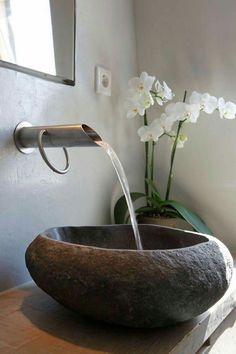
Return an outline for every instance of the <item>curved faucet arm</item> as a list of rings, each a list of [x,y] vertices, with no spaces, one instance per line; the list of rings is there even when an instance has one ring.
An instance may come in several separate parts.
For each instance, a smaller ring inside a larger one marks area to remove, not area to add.
[[[14,133],[14,138],[16,146],[22,153],[27,153],[26,149],[30,149],[32,152],[32,148],[38,148],[38,138],[39,134],[42,130],[47,131],[43,138],[43,143],[44,147],[71,147],[82,146],[86,147],[93,146],[93,147],[98,146],[97,142],[101,142],[102,138],[91,128],[84,124],[59,125],[47,126],[32,126],[27,122],[21,122],[16,126]]]
[[[98,147],[102,141],[101,137],[91,128],[84,124],[61,125],[47,126],[33,126],[27,122],[21,122],[16,127],[14,131],[14,138],[15,144],[18,150],[23,153],[28,154],[34,151],[34,148],[39,148],[39,151],[43,159],[50,169],[59,174],[64,174],[68,172],[70,167],[70,162],[68,153],[65,147],[90,147],[88,146]],[[52,165],[48,159],[44,150],[44,147],[62,147],[64,151],[66,159],[66,166],[63,170],[59,169]]]

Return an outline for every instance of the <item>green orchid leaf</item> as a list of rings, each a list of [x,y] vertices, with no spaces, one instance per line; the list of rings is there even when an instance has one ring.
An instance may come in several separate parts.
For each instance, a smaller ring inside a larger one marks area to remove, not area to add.
[[[158,198],[156,199],[162,200],[160,196],[160,194],[156,187],[154,183],[151,179],[147,179],[147,177],[145,180],[148,184],[150,186],[152,193]]]
[[[164,202],[163,205],[170,206],[176,210],[182,217],[184,219],[190,224],[192,225],[192,226],[197,232],[210,235],[213,235],[212,231],[207,227],[200,217],[189,209],[184,206],[180,203],[176,201],[170,200],[168,200]]]
[[[130,217],[129,212],[127,216],[126,214],[126,218],[124,222],[122,223],[124,224],[128,224],[128,223],[130,219]]]
[[[158,213],[160,211],[162,202],[163,202],[163,198],[162,200],[159,192],[156,187],[154,183],[151,179],[145,179],[148,184],[150,188],[151,194],[152,195],[148,197],[148,201],[149,201],[151,206],[158,209]]]
[[[161,206],[160,202],[154,197],[155,198],[149,197],[146,199],[150,202],[149,203],[152,208],[155,208],[160,210]]]
[[[128,208],[124,194],[123,196],[119,198],[115,205],[114,210],[114,215],[115,223],[117,224],[121,224],[125,223],[126,219],[126,215],[128,210]],[[132,192],[134,193],[130,193],[131,198],[133,202],[141,198],[145,197],[145,194],[136,192]]]
[[[161,207],[161,213],[160,211],[161,215],[162,215],[166,217],[166,216],[174,218],[183,218],[182,215],[179,214],[177,210],[171,207],[164,206],[166,207]]]

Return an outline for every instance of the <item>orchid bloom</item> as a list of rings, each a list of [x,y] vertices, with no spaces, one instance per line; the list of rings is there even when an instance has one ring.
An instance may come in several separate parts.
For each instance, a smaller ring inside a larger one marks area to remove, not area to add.
[[[173,124],[175,121],[172,116],[169,116],[165,113],[163,113],[160,118],[159,121],[159,122],[161,126],[164,130],[165,132],[169,133],[171,131]]]
[[[177,148],[182,148],[184,147],[184,143],[188,140],[188,138],[186,134],[180,134],[178,137],[177,144]]]
[[[184,144],[188,139],[187,135],[182,133],[183,134],[179,134],[177,141],[176,149],[177,148],[183,148],[184,146]],[[173,146],[176,138],[176,134],[175,132],[171,132],[172,136],[171,135],[172,144],[172,148]]]
[[[126,101],[127,117],[128,118],[132,118],[136,116],[138,114],[141,116],[143,116],[145,112],[145,110],[149,108],[150,106],[154,104],[154,102],[153,98],[150,93],[144,92],[142,94],[138,95],[137,94],[133,96],[128,97]]]
[[[198,104],[187,104],[183,102],[178,102],[176,103],[172,103],[167,106],[165,110],[166,114],[171,117],[175,121],[179,120],[180,121],[184,121],[194,123],[196,123],[200,113],[200,105]]]
[[[139,136],[140,136],[142,142],[152,141],[156,142],[162,135],[171,131],[172,126],[174,122],[171,118],[164,113],[163,113],[160,118],[156,119],[148,126],[142,126],[138,131]]]
[[[157,95],[156,100],[157,103],[162,106],[163,104],[164,103],[168,101],[173,99],[174,95],[172,92],[172,91],[168,86],[164,80],[162,86],[161,83],[157,80],[155,84],[156,92]]]
[[[157,142],[160,137],[160,136],[164,134],[164,129],[162,128],[158,119],[155,119],[151,124],[147,126],[145,125],[138,129],[138,134],[140,137],[141,142],[146,142],[150,141]]]
[[[127,114],[127,118],[132,118],[136,116],[138,113],[141,116],[143,116],[145,112],[145,108],[141,105],[139,101],[135,99],[130,99],[126,101]]]
[[[211,114],[216,110],[218,106],[218,102],[216,97],[212,96],[208,93],[201,94],[195,91],[193,91],[191,95],[189,100],[190,104],[198,104],[200,105],[200,109],[204,111],[206,113]]]
[[[128,84],[129,88],[129,91],[134,94],[150,93],[150,91],[152,88],[155,78],[154,76],[149,76],[146,72],[142,72],[140,76],[141,77],[135,77],[130,80],[129,80]]]
[[[154,105],[154,101],[152,96],[149,92],[145,92],[141,94],[138,98],[138,100],[140,104],[144,109],[148,109],[151,105]]]
[[[234,119],[236,114],[236,106],[233,102],[227,101],[229,102],[225,102],[225,100],[221,97],[218,102],[218,107],[220,115],[221,118],[232,119]]]

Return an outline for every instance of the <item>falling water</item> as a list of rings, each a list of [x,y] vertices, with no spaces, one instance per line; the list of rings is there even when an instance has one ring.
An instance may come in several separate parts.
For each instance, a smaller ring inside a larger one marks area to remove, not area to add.
[[[123,167],[118,157],[115,152],[109,144],[103,141],[98,141],[100,142],[97,142],[106,152],[109,156],[114,167],[121,185],[125,196],[128,207],[129,212],[132,226],[134,233],[136,245],[137,249],[142,249],[142,245],[137,223],[134,209],[132,201],[130,196],[130,192],[127,178],[124,171]]]

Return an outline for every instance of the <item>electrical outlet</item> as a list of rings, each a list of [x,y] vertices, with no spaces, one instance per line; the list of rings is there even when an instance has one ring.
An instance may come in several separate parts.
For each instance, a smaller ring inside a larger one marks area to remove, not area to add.
[[[97,93],[102,94],[107,96],[111,96],[111,71],[99,66],[97,66],[95,72],[95,88]]]

